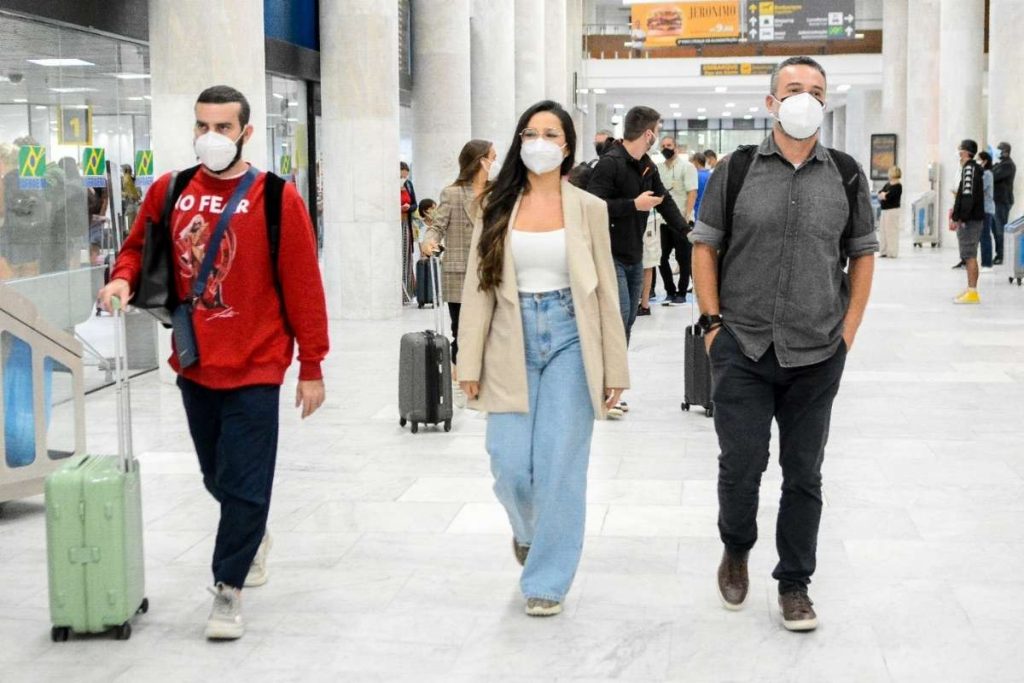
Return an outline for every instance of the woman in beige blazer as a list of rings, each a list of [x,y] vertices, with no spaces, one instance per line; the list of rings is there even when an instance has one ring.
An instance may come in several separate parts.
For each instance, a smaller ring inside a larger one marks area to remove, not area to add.
[[[442,292],[449,309],[453,341],[451,349],[452,364],[457,366],[458,350],[458,337],[463,284],[465,277],[473,227],[471,218],[475,202],[486,187],[491,167],[496,168],[496,152],[492,142],[485,140],[472,140],[465,144],[459,156],[460,173],[455,182],[441,191],[439,204],[435,210],[433,222],[421,246],[422,253],[426,256],[432,255],[442,242],[445,247],[442,272]],[[457,372],[452,376],[457,380]]]
[[[561,179],[573,166],[576,137],[571,118],[556,102],[544,101],[524,112],[500,174],[482,196],[482,212],[477,212],[462,298],[459,377],[472,406],[489,412],[486,445],[491,461],[495,493],[507,511],[513,531],[513,553],[524,568],[521,579],[527,614],[538,617],[558,614],[578,567],[584,537],[587,472],[594,418],[602,419],[628,385],[625,333],[619,309],[618,288],[610,247],[607,210],[604,202]]]

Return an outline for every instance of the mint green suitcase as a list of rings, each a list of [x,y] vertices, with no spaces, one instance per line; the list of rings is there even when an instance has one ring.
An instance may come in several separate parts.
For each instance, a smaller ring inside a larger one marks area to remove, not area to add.
[[[114,629],[117,639],[128,639],[131,634],[131,617],[148,610],[148,601],[144,596],[144,564],[140,481],[138,463],[132,455],[130,415],[130,399],[124,350],[125,346],[124,316],[115,308],[115,376],[118,410],[118,456],[87,455],[70,461],[47,477],[45,489],[50,606],[53,641],[66,641],[71,633],[99,633]]]

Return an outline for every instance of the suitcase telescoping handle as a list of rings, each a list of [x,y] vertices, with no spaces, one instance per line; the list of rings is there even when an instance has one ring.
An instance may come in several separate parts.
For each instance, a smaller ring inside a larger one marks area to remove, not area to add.
[[[442,305],[443,301],[443,295],[441,291],[442,282],[440,258],[435,255],[429,256],[429,263],[428,270],[431,281],[432,297],[432,302],[434,310],[435,326],[435,332],[439,335],[444,335],[444,313]]]
[[[126,321],[123,305],[119,298],[113,297],[111,307],[115,323],[114,346],[114,376],[116,393],[117,417],[118,456],[126,473],[133,469],[133,451],[131,427],[131,408],[127,356]]]

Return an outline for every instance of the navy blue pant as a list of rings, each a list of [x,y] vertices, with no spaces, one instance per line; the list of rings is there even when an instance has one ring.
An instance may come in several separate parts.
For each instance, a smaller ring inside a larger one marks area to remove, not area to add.
[[[218,390],[207,388],[179,376],[178,382],[206,488],[219,503],[221,510],[212,565],[214,581],[238,588],[242,587],[266,529],[276,460],[279,420],[280,386],[262,385],[229,390]]]
[[[833,402],[838,392],[846,360],[846,344],[841,344],[834,357],[814,365],[796,368],[782,368],[772,346],[757,362],[748,359],[731,333],[723,328],[715,339],[710,350],[713,378],[714,421],[721,449],[718,483],[720,537],[730,552],[740,554],[752,549],[757,539],[757,516],[761,478],[768,464],[772,419],[778,423],[780,438],[780,462],[783,480],[776,530],[776,542],[779,562],[773,573],[781,592],[806,591],[816,567],[816,546],[822,507],[822,465],[829,432]]]

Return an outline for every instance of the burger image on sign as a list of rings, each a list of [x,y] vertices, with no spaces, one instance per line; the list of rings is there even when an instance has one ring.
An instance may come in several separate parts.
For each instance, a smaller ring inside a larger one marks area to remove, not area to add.
[[[682,14],[678,9],[670,8],[666,8],[653,11],[646,21],[646,31],[647,35],[652,37],[663,36],[671,36],[678,35],[682,32],[683,20]]]

